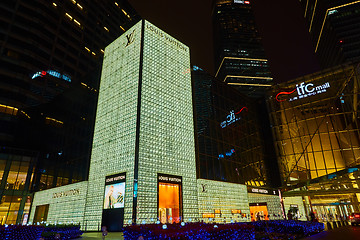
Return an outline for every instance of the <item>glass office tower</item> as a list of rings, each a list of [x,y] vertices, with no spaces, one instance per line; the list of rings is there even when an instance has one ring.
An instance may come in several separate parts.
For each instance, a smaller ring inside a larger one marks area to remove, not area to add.
[[[257,97],[263,95],[265,91],[272,83],[272,79],[269,67],[262,44],[262,39],[257,29],[251,1],[227,0],[217,0],[215,6],[213,16],[214,26],[215,66],[217,69],[216,76],[219,80],[223,81],[249,96]]]
[[[360,162],[360,142],[359,101],[358,103],[360,71],[359,65],[342,65],[337,67],[290,81],[276,86],[271,91],[267,101],[270,112],[270,116],[280,169],[284,189],[293,191],[285,192],[283,196],[302,196],[308,205],[308,210],[317,212],[325,221],[330,215],[346,217],[351,212],[358,209],[360,174],[359,168]]]
[[[194,100],[194,109],[196,128],[197,169],[199,178],[245,184],[253,186],[271,186],[268,176],[266,164],[266,160],[270,160],[270,155],[265,145],[265,141],[271,139],[271,132],[268,139],[264,139],[264,133],[262,126],[267,122],[260,119],[260,103],[242,94],[230,86],[216,79],[199,68],[195,66],[192,71],[193,90]]]
[[[359,24],[360,18],[360,2],[355,0],[340,0],[336,1],[326,0],[319,1],[315,0],[299,0],[304,12],[304,17],[308,25],[309,32],[311,36],[315,51],[323,68],[326,68],[347,62],[360,62],[360,40],[359,36],[360,32],[360,28]]]

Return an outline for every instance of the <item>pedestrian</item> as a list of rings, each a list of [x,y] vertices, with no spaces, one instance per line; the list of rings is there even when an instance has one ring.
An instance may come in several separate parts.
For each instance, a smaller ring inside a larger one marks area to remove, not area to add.
[[[293,217],[291,211],[289,210],[287,214],[287,216],[288,220],[292,220]]]
[[[102,226],[101,230],[102,232],[102,239],[104,240],[108,233],[107,228],[106,226]]]

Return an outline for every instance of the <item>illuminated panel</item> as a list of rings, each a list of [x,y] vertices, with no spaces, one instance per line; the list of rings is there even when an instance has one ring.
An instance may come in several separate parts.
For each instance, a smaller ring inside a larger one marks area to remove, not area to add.
[[[198,189],[199,213],[203,218],[199,220],[203,220],[205,222],[214,221],[219,223],[223,223],[225,221],[229,223],[231,220],[239,222],[249,221],[250,212],[249,208],[247,188],[246,185],[222,182],[202,179],[197,179]],[[215,213],[215,218],[211,217],[210,213]],[[217,213],[221,213],[221,215]]]
[[[307,221],[306,214],[302,197],[284,197],[284,203],[285,213],[287,213],[290,209],[291,207],[295,206],[298,208],[300,216],[299,215],[299,220]]]
[[[262,203],[266,202],[267,204],[267,210],[269,215],[270,220],[274,220],[277,219],[282,220],[282,209],[280,199],[278,195],[270,195],[254,193],[249,193],[248,196],[248,200],[250,204],[258,203]]]
[[[88,182],[86,181],[77,183],[71,184],[64,186],[41,191],[35,193],[30,214],[29,222],[33,222],[36,206],[44,205],[49,204],[49,209],[47,217],[47,223],[68,223],[72,222],[76,223],[80,223],[83,228],[84,224],[83,220],[85,204],[87,187]]]
[[[148,222],[152,219],[157,219],[157,173],[169,174],[182,177],[183,215],[185,221],[198,219],[196,174],[193,119],[192,98],[189,48],[150,23],[145,21],[142,86],[141,103],[139,147],[139,171],[138,206],[137,222]]]
[[[112,43],[105,49],[98,103],[90,168],[89,177],[89,182],[85,216],[88,230],[97,230],[101,220],[103,205],[103,197],[105,190],[105,177],[122,172],[126,172],[124,220],[126,222],[132,218],[132,203],[133,181],[135,150],[136,123],[137,113],[138,89],[140,58],[141,26],[141,22],[139,22]]]

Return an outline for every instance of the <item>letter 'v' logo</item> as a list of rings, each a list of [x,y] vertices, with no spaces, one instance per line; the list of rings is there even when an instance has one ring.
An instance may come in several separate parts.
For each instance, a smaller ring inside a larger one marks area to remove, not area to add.
[[[130,34],[126,35],[127,41],[127,43],[125,47],[126,47],[133,43],[135,39],[135,30],[137,29],[134,29]]]

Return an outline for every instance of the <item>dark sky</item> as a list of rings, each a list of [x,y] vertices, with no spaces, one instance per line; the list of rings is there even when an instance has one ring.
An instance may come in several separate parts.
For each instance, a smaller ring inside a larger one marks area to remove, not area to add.
[[[313,52],[308,33],[305,27],[298,0],[254,0],[250,2],[253,4],[256,20],[260,33],[263,37],[263,44],[270,64],[271,70],[276,81],[281,82],[310,73],[317,71],[319,68]],[[212,74],[214,73],[213,54],[212,31],[211,16],[212,12],[211,5],[211,0],[128,0],[142,17],[151,22],[174,37],[190,47],[192,64],[197,65]]]

